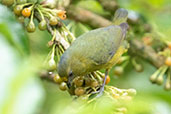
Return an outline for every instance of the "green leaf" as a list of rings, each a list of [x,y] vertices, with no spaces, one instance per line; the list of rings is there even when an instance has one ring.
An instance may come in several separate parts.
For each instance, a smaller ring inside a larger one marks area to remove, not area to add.
[[[10,12],[8,8],[2,5],[0,5],[0,34],[2,34],[6,40],[8,40],[9,43],[15,48],[23,55],[25,55],[29,54],[29,45],[28,38],[24,31],[22,26],[16,21],[15,17],[12,12]]]

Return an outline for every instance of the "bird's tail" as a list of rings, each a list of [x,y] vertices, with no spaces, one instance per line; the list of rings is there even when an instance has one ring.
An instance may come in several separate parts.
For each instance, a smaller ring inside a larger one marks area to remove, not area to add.
[[[120,9],[116,10],[113,21],[114,26],[115,25],[119,25],[123,23],[126,23],[128,15],[128,11],[122,8],[118,8]]]

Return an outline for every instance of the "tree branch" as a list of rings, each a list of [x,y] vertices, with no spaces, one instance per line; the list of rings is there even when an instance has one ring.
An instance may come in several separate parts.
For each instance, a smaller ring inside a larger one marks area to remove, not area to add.
[[[105,10],[110,11],[112,14],[118,7],[118,5],[115,0],[99,0],[99,1]]]
[[[128,51],[130,55],[131,54],[132,56],[132,54],[136,56],[138,56],[144,59],[153,65],[158,68],[164,64],[164,62],[165,58],[162,56],[158,55],[152,47],[146,45],[141,41],[134,39],[129,41],[130,45],[130,47]]]
[[[68,17],[76,21],[79,21],[90,25],[95,28],[104,27],[112,24],[112,22],[94,13],[92,13],[92,12],[79,7],[70,5],[67,9],[67,11]]]

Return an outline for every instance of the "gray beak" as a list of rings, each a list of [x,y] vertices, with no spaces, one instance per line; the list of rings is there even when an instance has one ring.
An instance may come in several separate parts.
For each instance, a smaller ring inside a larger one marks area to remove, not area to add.
[[[71,72],[68,77],[67,85],[69,89],[71,87],[73,79],[74,79],[74,75],[71,73],[73,72]]]

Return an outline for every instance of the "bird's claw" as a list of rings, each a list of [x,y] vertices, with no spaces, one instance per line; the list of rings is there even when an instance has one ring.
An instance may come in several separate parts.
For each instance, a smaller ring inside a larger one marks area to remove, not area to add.
[[[101,97],[103,95],[104,87],[102,87],[100,89],[94,92],[92,92],[92,94],[97,94],[96,98],[98,98]],[[98,93],[98,94],[97,94]]]

